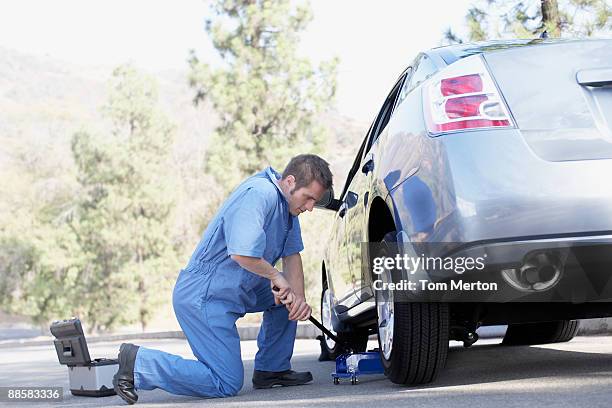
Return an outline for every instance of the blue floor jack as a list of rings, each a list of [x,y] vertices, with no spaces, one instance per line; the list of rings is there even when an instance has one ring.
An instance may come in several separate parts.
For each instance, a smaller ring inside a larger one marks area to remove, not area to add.
[[[379,351],[359,352],[353,352],[352,348],[347,343],[343,342],[326,328],[314,317],[310,316],[309,321],[312,323],[326,335],[337,343],[341,347],[346,351],[336,358],[336,370],[331,374],[334,384],[338,385],[341,378],[350,378],[352,386],[358,384],[358,377],[362,375],[383,374],[384,370],[380,357]],[[274,292],[279,290],[275,285],[273,287]]]
[[[358,377],[363,375],[380,374],[384,374],[384,369],[381,360],[379,351],[355,352],[345,343],[344,343],[312,316],[308,319],[326,335],[333,340],[339,345],[344,348],[345,352],[336,358],[336,370],[331,374],[334,384],[339,384],[341,378],[351,379],[351,384],[354,385],[358,383]]]

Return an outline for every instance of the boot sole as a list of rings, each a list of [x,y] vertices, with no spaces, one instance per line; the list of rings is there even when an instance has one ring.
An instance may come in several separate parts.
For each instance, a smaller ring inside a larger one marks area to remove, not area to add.
[[[256,389],[268,389],[272,388],[276,386],[280,386],[284,387],[289,386],[296,386],[305,385],[312,382],[313,381],[312,377],[311,379],[304,381],[285,381],[281,380],[263,384],[261,383],[257,384],[253,383],[253,388]]]

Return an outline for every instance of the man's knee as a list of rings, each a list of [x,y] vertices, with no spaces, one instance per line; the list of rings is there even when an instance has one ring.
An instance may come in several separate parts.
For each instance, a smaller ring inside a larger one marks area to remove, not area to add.
[[[243,384],[243,377],[237,377],[233,378],[223,379],[220,382],[220,391],[224,397],[231,397],[237,395],[242,388]]]

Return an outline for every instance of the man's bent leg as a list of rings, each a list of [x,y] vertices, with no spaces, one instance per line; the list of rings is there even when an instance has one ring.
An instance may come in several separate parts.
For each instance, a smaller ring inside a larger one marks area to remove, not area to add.
[[[252,380],[254,388],[270,388],[276,386],[301,385],[313,381],[311,372],[296,372],[292,370],[290,361],[292,356],[297,326],[297,322],[288,320],[288,311],[284,305],[275,305],[270,290],[269,284],[257,289],[257,306],[264,311],[264,317],[258,338],[258,344],[259,350],[255,359],[255,368]]]
[[[257,340],[259,350],[258,351],[255,358],[255,370],[277,372],[288,370],[292,367],[290,362],[293,352],[297,326],[297,322],[288,319],[288,309],[283,305],[275,305],[273,296],[271,292],[269,284],[264,284],[259,287],[257,291],[257,308],[264,311],[262,323]]]
[[[157,350],[140,347],[137,356],[134,374],[136,390],[150,390],[158,388],[174,394],[187,395],[202,397],[224,397],[236,395],[242,386],[242,381],[234,383],[223,381],[203,362],[196,360],[191,360]]]
[[[176,394],[206,397],[223,397],[237,395],[243,384],[243,367],[241,359],[239,335],[235,323],[239,315],[228,311],[226,304],[212,300],[204,302],[203,298],[211,277],[196,271],[182,271],[174,291],[173,302],[176,315],[194,354],[198,360],[190,360],[164,352],[141,347],[137,355],[134,372],[136,388],[148,390],[158,388]]]

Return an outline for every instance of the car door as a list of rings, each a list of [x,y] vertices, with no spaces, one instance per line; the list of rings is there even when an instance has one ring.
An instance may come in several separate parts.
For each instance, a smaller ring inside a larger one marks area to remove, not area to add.
[[[348,261],[348,252],[346,238],[346,212],[351,203],[346,197],[347,187],[350,183],[360,164],[362,155],[368,140],[366,135],[358,151],[354,162],[349,172],[345,182],[343,191],[339,198],[342,203],[337,213],[334,223],[333,230],[327,257],[329,263],[328,272],[330,278],[328,283],[338,305],[342,305],[344,309],[350,308],[355,304],[354,287]]]
[[[326,270],[328,274],[328,286],[337,303],[345,305],[353,300],[353,286],[351,283],[351,278],[346,251],[342,249],[345,239],[345,218],[336,215],[333,227],[326,258]],[[338,210],[342,211],[343,207]]]
[[[347,252],[348,264],[350,270],[352,289],[357,300],[362,286],[361,272],[362,262],[362,243],[367,242],[367,222],[368,206],[371,201],[371,196],[370,192],[373,175],[375,171],[377,155],[375,142],[384,130],[391,117],[399,92],[406,77],[410,74],[411,70],[407,69],[400,77],[387,97],[367,136],[367,143],[359,160],[358,168],[348,186],[345,196],[346,211],[343,216],[346,220],[345,225],[346,242],[344,246]]]

